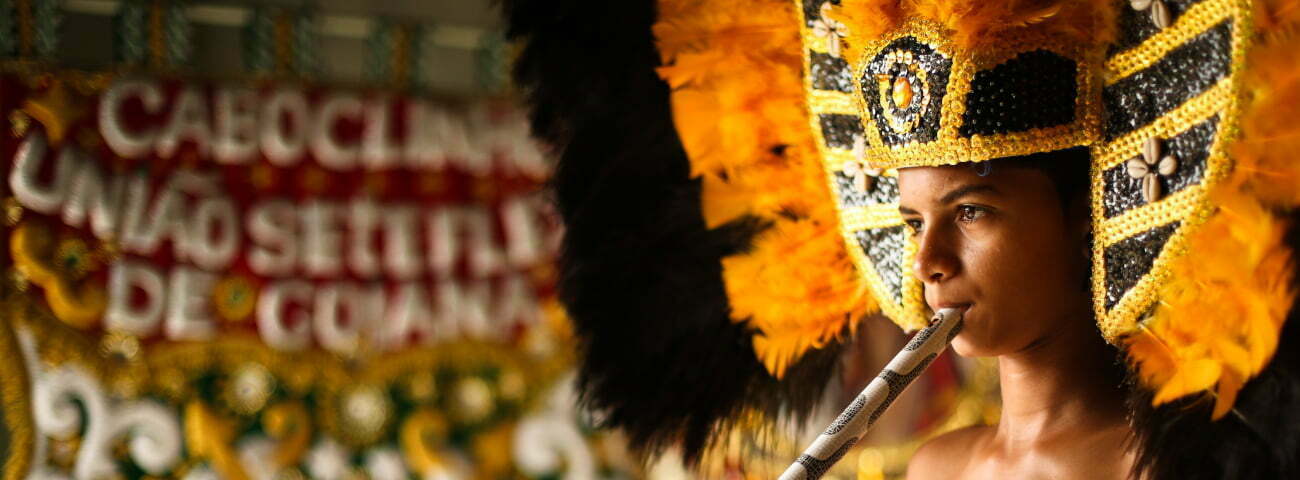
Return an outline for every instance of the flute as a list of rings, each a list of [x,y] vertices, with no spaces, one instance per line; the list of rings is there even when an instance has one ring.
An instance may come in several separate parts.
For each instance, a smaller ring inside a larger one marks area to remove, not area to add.
[[[896,355],[879,375],[869,383],[857,397],[779,478],[783,480],[813,480],[821,478],[856,442],[862,438],[880,416],[897,398],[948,346],[962,328],[962,310],[947,308],[936,312],[929,325],[917,333],[905,347]]]

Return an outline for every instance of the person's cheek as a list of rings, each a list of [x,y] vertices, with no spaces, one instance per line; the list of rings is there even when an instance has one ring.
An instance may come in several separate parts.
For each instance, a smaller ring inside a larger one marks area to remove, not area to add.
[[[1019,349],[1025,341],[1035,335],[1032,325],[1026,325],[1034,316],[1033,302],[1040,300],[1033,297],[1035,286],[1031,264],[1025,255],[1024,246],[1018,237],[999,230],[999,235],[990,237],[988,247],[980,260],[980,268],[984,273],[979,288],[988,298],[985,313],[994,320],[990,322],[991,334],[995,336],[1001,350],[1012,351]]]
[[[972,349],[977,350],[979,355],[996,355],[1002,352],[1002,344],[1006,338],[1006,334],[1001,313],[1004,296],[998,287],[1001,280],[996,258],[998,251],[995,244],[984,241],[968,243],[963,250],[963,264],[965,276],[961,281],[967,283],[961,288],[967,295],[974,295],[971,299],[975,304],[967,324],[970,329],[969,341]]]

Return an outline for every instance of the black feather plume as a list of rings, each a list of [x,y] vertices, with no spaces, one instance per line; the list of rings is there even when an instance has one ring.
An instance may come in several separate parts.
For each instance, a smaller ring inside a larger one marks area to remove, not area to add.
[[[834,371],[840,345],[807,354],[779,383],[767,373],[752,351],[753,330],[731,320],[721,272],[721,258],[745,251],[765,223],[752,217],[707,230],[700,207],[700,183],[689,176],[689,162],[673,125],[668,86],[654,73],[659,61],[651,29],[656,17],[654,0],[585,1],[504,0],[503,5],[510,38],[522,45],[513,76],[529,107],[534,134],[560,152],[551,188],[566,230],[560,262],[559,296],[574,324],[580,343],[579,380],[583,401],[602,417],[605,425],[625,430],[634,446],[651,454],[670,444],[680,444],[688,461],[695,461],[721,429],[748,407],[769,413],[804,415],[814,406]]]

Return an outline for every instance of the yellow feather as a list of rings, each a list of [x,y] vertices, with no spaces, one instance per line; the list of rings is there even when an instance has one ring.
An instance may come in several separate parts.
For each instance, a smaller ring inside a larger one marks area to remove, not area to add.
[[[1184,362],[1156,393],[1153,402],[1158,405],[1179,398],[1188,394],[1203,391],[1213,386],[1220,379],[1221,366],[1211,359],[1201,358]]]
[[[789,0],[725,1],[696,2],[679,0],[660,0],[660,19],[653,29],[664,65],[657,71],[671,87],[675,126],[690,159],[692,175],[702,178],[701,209],[710,228],[747,214],[769,221],[772,227],[757,238],[749,252],[723,259],[723,277],[734,320],[747,322],[759,332],[754,339],[754,351],[771,374],[779,377],[808,350],[820,348],[838,336],[853,331],[858,318],[877,309],[848,255],[838,230],[838,216],[811,132],[804,99],[798,13]]]
[[[1220,378],[1216,390],[1215,406],[1212,412],[1212,419],[1216,420],[1222,417],[1231,410],[1238,393],[1243,385],[1243,377],[1235,373],[1231,372],[1225,371]]]

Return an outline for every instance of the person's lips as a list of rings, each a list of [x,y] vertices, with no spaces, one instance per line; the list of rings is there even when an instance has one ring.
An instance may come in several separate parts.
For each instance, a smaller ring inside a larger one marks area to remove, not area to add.
[[[943,302],[934,307],[936,311],[947,308],[957,309],[964,315],[968,312],[973,303],[971,302]]]

